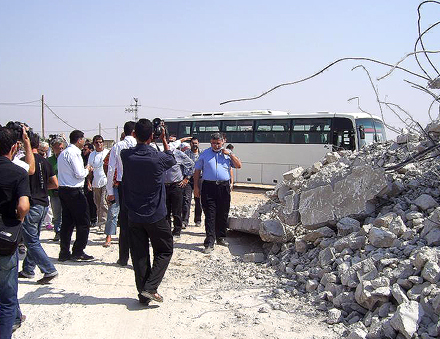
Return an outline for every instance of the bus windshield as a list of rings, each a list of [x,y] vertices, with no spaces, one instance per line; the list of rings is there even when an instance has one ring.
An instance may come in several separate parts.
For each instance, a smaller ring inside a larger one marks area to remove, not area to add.
[[[356,124],[358,136],[359,144],[359,148],[372,143],[377,142],[384,142],[386,139],[385,129],[382,122],[376,119],[366,118],[361,119],[356,119]],[[361,135],[360,130],[363,128],[365,134],[365,138],[361,140]]]

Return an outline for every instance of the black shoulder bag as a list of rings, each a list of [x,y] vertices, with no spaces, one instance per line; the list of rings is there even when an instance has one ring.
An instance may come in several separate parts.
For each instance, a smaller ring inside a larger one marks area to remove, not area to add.
[[[22,225],[21,221],[17,220],[10,220],[5,224],[3,219],[0,214],[0,255],[5,256],[13,255],[16,250],[21,239]]]

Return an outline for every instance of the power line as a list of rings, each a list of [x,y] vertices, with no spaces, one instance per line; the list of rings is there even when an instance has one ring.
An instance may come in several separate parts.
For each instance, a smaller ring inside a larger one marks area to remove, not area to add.
[[[32,101],[23,102],[19,102],[11,103],[13,102],[0,103],[0,105],[7,105],[12,106],[19,105],[23,105],[39,102],[41,102],[41,100],[36,100]],[[37,105],[31,105],[34,106],[39,106]]]
[[[74,129],[75,130],[76,128],[71,125],[66,121],[59,116],[46,104],[43,105],[48,108],[52,114],[53,114],[61,121],[68,126]]]

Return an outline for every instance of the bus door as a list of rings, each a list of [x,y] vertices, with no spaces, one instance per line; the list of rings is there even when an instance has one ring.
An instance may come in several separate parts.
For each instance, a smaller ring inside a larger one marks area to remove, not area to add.
[[[347,118],[343,118],[335,117],[333,120],[333,138],[332,136],[333,151],[338,151],[343,149],[348,150],[355,150],[355,132],[353,124],[351,120]]]

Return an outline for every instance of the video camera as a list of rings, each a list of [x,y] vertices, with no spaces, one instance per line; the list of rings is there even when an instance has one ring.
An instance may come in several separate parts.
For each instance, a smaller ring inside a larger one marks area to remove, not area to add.
[[[152,122],[153,126],[153,135],[155,139],[160,137],[161,134],[164,127],[162,124],[162,119],[158,118],[154,118]]]
[[[6,125],[5,127],[10,129],[13,130],[14,133],[17,140],[22,140],[23,136],[23,126],[27,127],[26,128],[26,132],[29,138],[30,137],[34,134],[32,133],[34,133],[32,129],[26,123],[22,123],[17,121],[13,122],[14,121],[9,121]]]

